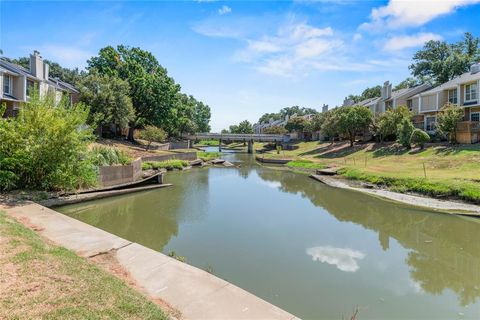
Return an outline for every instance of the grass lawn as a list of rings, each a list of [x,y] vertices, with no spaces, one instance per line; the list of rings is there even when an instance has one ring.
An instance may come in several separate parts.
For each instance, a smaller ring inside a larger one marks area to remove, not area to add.
[[[167,319],[166,315],[152,302],[128,286],[121,280],[101,269],[87,260],[64,248],[52,245],[43,239],[33,231],[25,227],[0,211],[0,319]]]
[[[274,151],[267,152],[267,157],[297,160],[307,160],[326,165],[334,165],[344,168],[342,172],[347,178],[367,181],[392,188],[398,191],[412,191],[435,196],[452,196],[475,202],[480,201],[480,145],[458,145],[454,146],[435,144],[431,144],[423,150],[415,149],[407,150],[392,143],[371,143],[359,144],[351,148],[348,143],[320,143],[317,141],[297,143],[298,149],[281,151],[279,155]]]

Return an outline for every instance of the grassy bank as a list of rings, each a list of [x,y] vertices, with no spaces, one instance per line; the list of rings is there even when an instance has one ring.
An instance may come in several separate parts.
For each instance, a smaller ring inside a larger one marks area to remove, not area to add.
[[[341,172],[346,178],[368,182],[400,192],[412,192],[437,197],[447,197],[458,198],[477,203],[480,202],[480,145],[454,145],[430,144],[423,150],[416,149],[408,150],[393,143],[373,143],[357,144],[352,148],[346,143],[336,143],[302,142],[295,145],[298,149],[292,150],[285,150],[278,154],[274,151],[268,152],[265,157],[290,159],[295,162],[308,160],[326,166],[335,166],[343,168]]]
[[[188,166],[189,162],[184,160],[180,160],[174,159],[173,160],[159,161],[142,162],[142,170],[157,169],[163,169],[172,170],[176,169],[180,170]]]
[[[209,161],[214,159],[221,158],[222,153],[220,152],[197,152],[197,156],[198,158],[203,160],[204,161]]]
[[[0,287],[0,319],[31,319],[35,318],[48,319],[167,319],[166,315],[153,303],[120,280],[83,258],[64,248],[55,246],[47,242],[34,232],[20,224],[0,211],[0,264],[2,268]]]
[[[326,167],[326,165],[321,163],[315,162],[311,160],[305,160],[300,159],[298,160],[293,160],[287,163],[286,166],[290,168],[313,169],[312,170],[318,169],[322,169]]]

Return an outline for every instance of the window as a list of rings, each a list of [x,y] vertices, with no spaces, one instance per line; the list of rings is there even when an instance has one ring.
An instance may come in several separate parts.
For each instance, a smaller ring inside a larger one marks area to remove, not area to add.
[[[413,111],[413,101],[411,100],[407,100],[407,106],[409,110],[409,111]]]
[[[457,89],[451,89],[453,90],[448,90],[448,101],[452,104],[457,104],[458,102],[457,93]]]
[[[476,100],[477,98],[477,85],[475,84],[468,84],[470,85],[465,85],[465,102],[471,102]]]
[[[428,131],[433,131],[435,130],[436,118],[435,116],[430,116],[432,117],[426,117],[425,120],[425,130]]]
[[[479,122],[480,120],[480,112],[473,112],[475,113],[471,113],[470,116],[470,120],[473,121]]]
[[[3,90],[5,94],[12,94],[11,80],[11,76],[7,75],[3,75]]]
[[[27,97],[28,97],[32,94],[35,87],[35,83],[31,80],[27,80],[27,84],[26,93]]]

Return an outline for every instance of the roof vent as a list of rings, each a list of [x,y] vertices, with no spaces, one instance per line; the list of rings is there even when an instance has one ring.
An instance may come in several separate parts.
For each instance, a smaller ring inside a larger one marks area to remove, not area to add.
[[[477,63],[472,65],[470,70],[471,72],[471,74],[475,74],[480,72],[480,63]]]

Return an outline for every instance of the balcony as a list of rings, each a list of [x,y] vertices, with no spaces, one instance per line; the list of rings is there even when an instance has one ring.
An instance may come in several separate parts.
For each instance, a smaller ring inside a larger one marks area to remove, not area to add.
[[[456,134],[457,142],[462,143],[470,144],[472,143],[476,143],[479,141],[480,133],[480,122],[476,121],[462,121],[457,124],[457,130]]]

